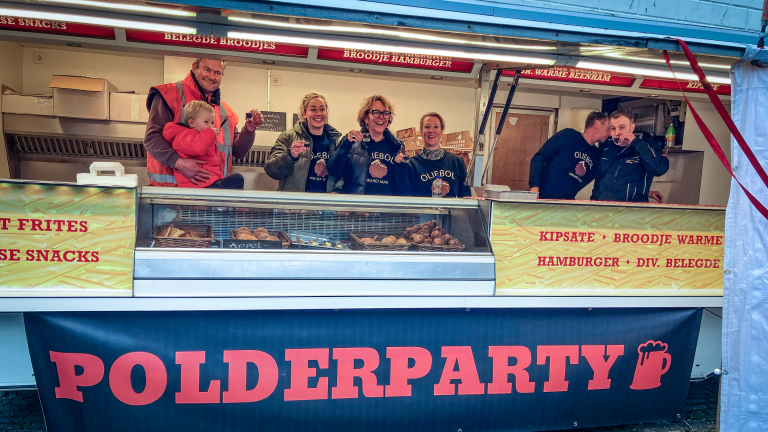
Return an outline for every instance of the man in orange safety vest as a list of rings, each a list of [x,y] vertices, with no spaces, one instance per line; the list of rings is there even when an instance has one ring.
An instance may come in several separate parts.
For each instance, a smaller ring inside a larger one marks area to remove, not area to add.
[[[256,128],[262,124],[263,118],[258,109],[250,110],[251,117],[246,120],[244,130],[237,132],[238,116],[226,103],[222,102],[219,88],[226,64],[224,61],[211,59],[198,59],[193,63],[191,72],[182,81],[159,85],[151,88],[147,100],[149,118],[144,140],[144,145],[147,151],[147,168],[150,185],[157,186],[176,186],[173,174],[174,169],[178,170],[194,184],[205,183],[210,177],[210,173],[199,165],[205,161],[181,158],[167,141],[162,136],[163,129],[168,122],[185,123],[182,113],[184,104],[193,100],[203,100],[213,105],[215,113],[214,127],[221,129],[217,136],[217,154],[222,174],[226,177],[231,174],[232,158],[243,158],[250,150],[254,141]]]

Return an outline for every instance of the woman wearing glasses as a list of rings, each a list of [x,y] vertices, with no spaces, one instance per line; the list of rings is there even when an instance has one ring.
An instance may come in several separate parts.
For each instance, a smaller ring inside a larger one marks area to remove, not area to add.
[[[343,178],[342,193],[381,195],[405,195],[409,193],[406,164],[402,162],[404,147],[403,143],[392,134],[388,128],[394,118],[393,107],[389,100],[380,95],[374,95],[364,99],[358,114],[357,120],[362,129],[350,131],[340,144],[337,151],[328,162],[328,170],[331,176]]]

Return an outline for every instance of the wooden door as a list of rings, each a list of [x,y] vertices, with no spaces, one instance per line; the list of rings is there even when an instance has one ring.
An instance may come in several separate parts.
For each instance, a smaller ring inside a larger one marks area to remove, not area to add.
[[[509,186],[511,190],[529,190],[528,180],[531,158],[549,137],[550,121],[550,113],[543,113],[543,115],[531,114],[509,113],[502,132],[497,143],[491,162],[491,179],[490,183]],[[498,122],[498,117],[502,113],[495,113],[494,118],[494,132]]]

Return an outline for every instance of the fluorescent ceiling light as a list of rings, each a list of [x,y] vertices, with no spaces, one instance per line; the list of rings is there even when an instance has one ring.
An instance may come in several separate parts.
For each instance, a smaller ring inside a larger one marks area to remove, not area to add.
[[[497,48],[519,49],[542,50],[553,50],[558,48],[551,46],[504,44],[487,42],[471,41],[453,38],[449,38],[425,34],[381,29],[372,29],[359,27],[325,26],[309,25],[256,19],[236,17],[231,16],[227,18],[231,21],[276,27],[326,32],[350,33],[365,34],[376,36],[387,36],[424,41],[449,43]]]
[[[674,72],[674,76],[672,72],[658,70],[608,64],[604,64],[585,61],[579,61],[576,65],[577,68],[624,73],[632,75],[640,75],[650,77],[657,77],[670,79],[674,79],[698,81],[698,77],[694,74]],[[730,84],[730,79],[722,77],[707,77],[708,81],[713,83]]]
[[[91,16],[35,11],[16,9],[0,8],[0,15],[6,15],[16,17],[57,21],[62,21],[111,27],[145,30],[163,32],[170,32],[186,34],[195,34],[197,30],[193,27],[152,23],[128,20],[96,17]]]
[[[281,43],[305,45],[334,48],[377,51],[436,56],[463,58],[494,61],[549,65],[553,65],[555,60],[546,58],[466,52],[449,50],[400,46],[344,41],[328,40],[313,38],[250,33],[230,31],[227,37],[234,38],[265,41]]]
[[[638,61],[666,64],[665,60],[661,59],[646,58],[638,57],[633,57],[625,56],[620,53],[603,53],[604,56],[619,58],[623,60]],[[699,63],[700,66],[708,68],[726,69],[730,69],[730,65],[715,64],[705,63]],[[671,63],[674,64],[688,66],[689,64],[687,61],[671,60]]]
[[[153,13],[177,16],[195,17],[197,13],[187,11],[150,6],[137,4],[135,5],[86,0],[41,0],[45,2],[60,3],[71,5],[77,5],[112,9],[130,11]]]

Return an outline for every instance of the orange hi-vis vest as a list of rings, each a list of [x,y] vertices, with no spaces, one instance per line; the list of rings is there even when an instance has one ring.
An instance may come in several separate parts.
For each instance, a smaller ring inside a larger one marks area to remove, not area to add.
[[[227,104],[222,101],[217,105],[211,102],[210,95],[207,101],[214,107],[215,115],[214,127],[221,128],[221,133],[217,137],[217,155],[222,174],[226,177],[231,173],[232,159],[233,139],[238,121],[238,117]],[[197,84],[190,73],[184,80],[174,83],[169,83],[156,86],[150,89],[150,95],[154,89],[161,95],[172,111],[174,118],[173,122],[187,124],[183,116],[183,108],[187,102],[195,100],[204,100]],[[174,170],[160,163],[147,152],[147,171],[150,185],[155,186],[176,187],[176,182],[173,174]],[[148,99],[146,109],[150,109],[152,100]],[[223,128],[220,126],[227,121]]]

